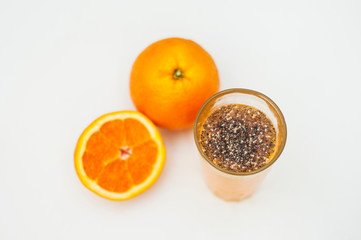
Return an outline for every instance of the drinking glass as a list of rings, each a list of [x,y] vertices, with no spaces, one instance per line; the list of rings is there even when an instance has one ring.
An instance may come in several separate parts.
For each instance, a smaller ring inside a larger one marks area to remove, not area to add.
[[[252,195],[257,189],[269,171],[271,166],[280,156],[285,146],[287,134],[287,130],[285,120],[281,111],[275,103],[269,98],[263,94],[249,89],[234,88],[222,91],[217,93],[207,100],[199,111],[194,124],[194,136],[200,159],[203,173],[205,181],[209,189],[216,195],[224,200],[233,201],[240,201]],[[238,172],[225,169],[217,165],[210,159],[205,154],[200,143],[201,136],[203,125],[207,118],[217,109],[224,105],[237,104],[247,105],[262,111],[271,121],[276,131],[276,135],[274,152],[265,165],[251,172]]]

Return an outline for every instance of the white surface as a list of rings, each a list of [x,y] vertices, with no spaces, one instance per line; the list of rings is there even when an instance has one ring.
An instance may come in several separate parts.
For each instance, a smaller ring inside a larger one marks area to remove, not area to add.
[[[327,239],[361,239],[361,157],[360,153],[361,133],[360,87],[361,75],[361,1],[356,1],[233,1],[221,1],[217,4],[206,1],[146,1],[83,1],[0,1],[0,134],[0,239],[196,239]],[[283,155],[277,162],[258,193],[248,200],[238,203],[223,202],[208,191],[201,177],[191,130],[176,132],[161,130],[168,153],[164,171],[155,185],[142,195],[126,202],[112,202],[101,198],[86,189],[77,178],[73,164],[73,152],[78,137],[84,128],[98,116],[112,111],[134,109],[129,95],[128,84],[130,69],[136,56],[148,45],[158,39],[175,36],[192,39],[202,45],[213,57],[219,69],[222,89],[236,87],[249,88],[265,93],[277,103],[284,113],[288,126],[288,141]]]

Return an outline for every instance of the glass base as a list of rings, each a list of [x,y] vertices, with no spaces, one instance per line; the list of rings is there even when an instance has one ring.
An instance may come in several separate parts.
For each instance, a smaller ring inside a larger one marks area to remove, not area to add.
[[[269,170],[269,169],[257,174],[253,175],[240,176],[227,174],[219,171],[209,164],[203,160],[201,160],[202,168],[203,173],[206,184],[211,191],[218,197],[227,201],[241,201],[252,196],[256,192]]]

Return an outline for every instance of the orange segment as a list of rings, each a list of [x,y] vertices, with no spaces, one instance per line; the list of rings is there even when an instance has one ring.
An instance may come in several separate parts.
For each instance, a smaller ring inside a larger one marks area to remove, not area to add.
[[[103,158],[100,157],[88,152],[84,152],[83,156],[82,157],[83,164],[83,168],[86,174],[90,179],[95,180],[102,170],[105,164],[104,162],[105,162]]]
[[[137,144],[147,141],[150,137],[149,131],[147,129],[142,123],[135,119],[125,119],[124,122],[124,128],[126,136],[126,144],[129,146],[133,146]],[[132,130],[137,128],[137,131]]]
[[[115,146],[120,147],[124,144],[125,138],[124,125],[124,121],[122,120],[115,120],[104,123],[101,127],[100,130]]]
[[[98,185],[108,191],[114,192],[118,192],[120,193],[125,192],[130,189],[133,185],[133,182],[129,174],[128,169],[127,162],[120,159],[106,165],[101,174],[97,180]]]
[[[149,176],[153,169],[155,161],[157,160],[158,150],[157,144],[152,140],[151,140],[144,143],[133,148],[132,154],[130,158],[128,159],[128,163],[130,175],[131,175],[136,185],[141,183]]]
[[[94,133],[93,133],[88,140],[86,145],[86,149],[87,151],[103,158],[103,159],[107,159],[116,157],[118,153],[118,149],[116,147],[108,138],[108,137],[98,131]]]
[[[133,197],[145,191],[157,180],[163,168],[165,161],[165,148],[161,136],[159,132],[152,122],[139,112],[125,111],[106,114],[97,119],[85,129],[78,141],[75,151],[74,158],[76,171],[82,183],[90,190],[103,197],[113,200],[125,200]]]

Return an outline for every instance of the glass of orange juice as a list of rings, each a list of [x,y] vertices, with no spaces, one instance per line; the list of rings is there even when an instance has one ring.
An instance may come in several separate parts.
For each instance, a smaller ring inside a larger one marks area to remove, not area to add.
[[[194,126],[194,136],[200,158],[205,181],[210,190],[222,199],[230,201],[239,201],[252,195],[258,188],[270,169],[269,167],[279,158],[285,146],[287,133],[286,123],[283,114],[275,103],[269,98],[263,94],[252,90],[235,88],[219,92],[206,101],[198,113]]]

